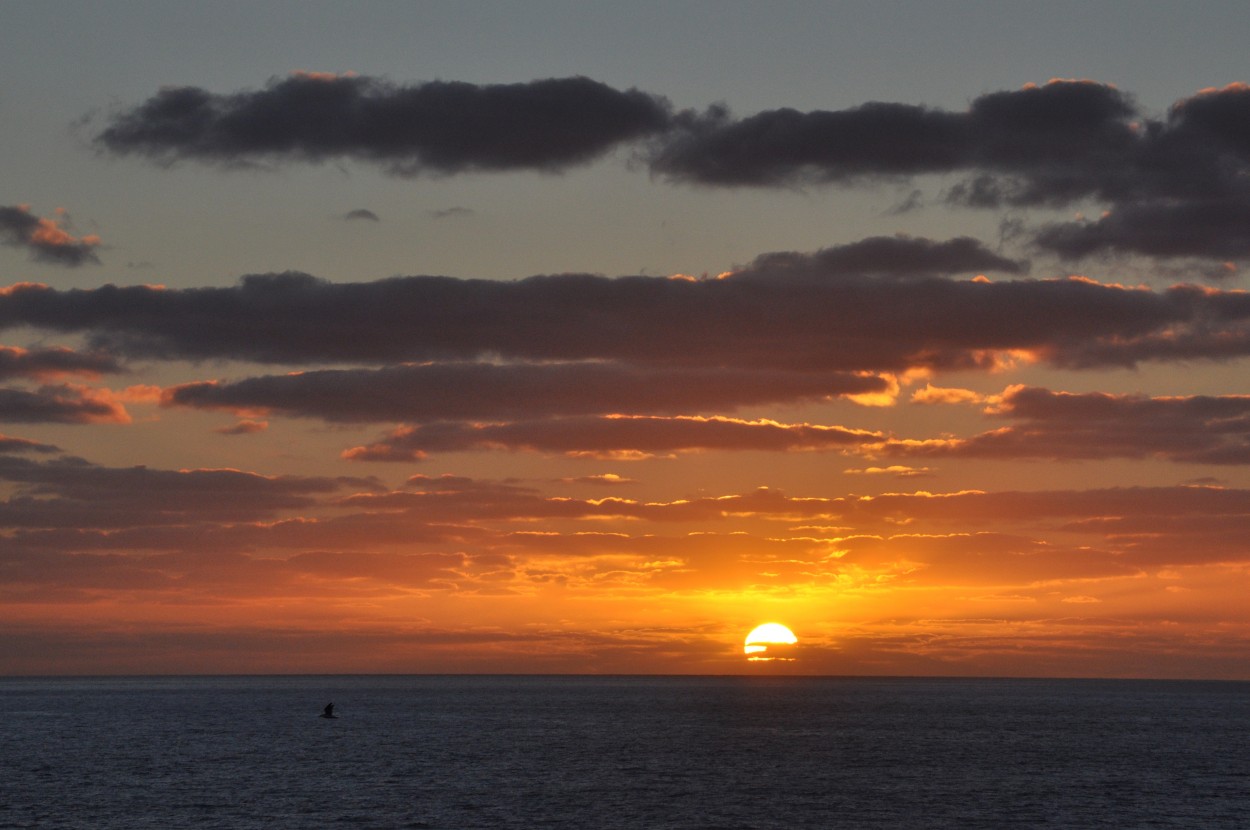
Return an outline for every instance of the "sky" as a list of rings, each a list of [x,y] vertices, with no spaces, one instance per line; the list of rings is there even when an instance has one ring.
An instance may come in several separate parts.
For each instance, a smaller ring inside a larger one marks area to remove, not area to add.
[[[1241,39],[1250,15],[1242,4],[964,2],[717,3],[52,3],[8,5],[0,45],[0,523],[0,674],[325,673],[610,673],[1177,677],[1250,679],[1250,388],[1250,92]],[[784,661],[745,661],[743,638],[762,622],[787,624],[799,639]]]

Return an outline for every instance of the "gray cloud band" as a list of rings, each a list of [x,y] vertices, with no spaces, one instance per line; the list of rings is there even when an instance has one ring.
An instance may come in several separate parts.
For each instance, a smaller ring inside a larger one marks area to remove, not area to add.
[[[39,285],[14,285],[0,295],[0,330],[23,326],[85,335],[95,349],[128,356],[176,359],[224,358],[303,365],[340,362],[373,363],[499,359],[510,361],[616,361],[634,366],[760,369],[811,372],[897,371],[915,367],[972,368],[988,365],[1003,350],[1025,350],[1054,365],[1071,367],[1130,366],[1146,360],[1236,357],[1250,353],[1250,295],[1182,286],[1155,292],[1077,279],[984,281],[943,277],[968,265],[1017,267],[972,243],[898,239],[871,241],[874,246],[908,251],[910,259],[888,274],[863,274],[846,266],[860,243],[810,254],[770,254],[722,279],[690,280],[657,277],[539,276],[510,282],[418,276],[340,285],[297,273],[249,276],[233,287],[182,289],[107,286],[86,290],[59,290]]]

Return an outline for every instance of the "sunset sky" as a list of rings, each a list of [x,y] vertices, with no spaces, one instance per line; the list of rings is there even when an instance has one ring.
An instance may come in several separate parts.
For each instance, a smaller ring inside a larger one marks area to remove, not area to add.
[[[756,673],[1250,678],[1250,72],[1243,55],[1250,13],[1241,3],[875,3],[467,3],[7,4],[0,32],[0,540],[0,674],[388,672]],[[746,662],[743,637],[766,621],[785,623],[799,638],[791,663]]]

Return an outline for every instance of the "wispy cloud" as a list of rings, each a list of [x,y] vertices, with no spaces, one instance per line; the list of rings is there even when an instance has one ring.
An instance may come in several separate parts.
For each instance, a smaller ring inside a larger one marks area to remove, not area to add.
[[[469,217],[475,215],[475,211],[469,208],[457,206],[430,211],[430,216],[435,219],[449,219]]]

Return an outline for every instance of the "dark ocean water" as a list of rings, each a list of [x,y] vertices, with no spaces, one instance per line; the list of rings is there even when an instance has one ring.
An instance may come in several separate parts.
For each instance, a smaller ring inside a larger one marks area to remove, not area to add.
[[[467,677],[297,677],[92,679],[0,679],[5,718],[0,745],[0,828],[1183,828],[1250,828],[1250,684],[1128,681],[783,678]],[[317,713],[332,699],[340,719],[322,720]]]

